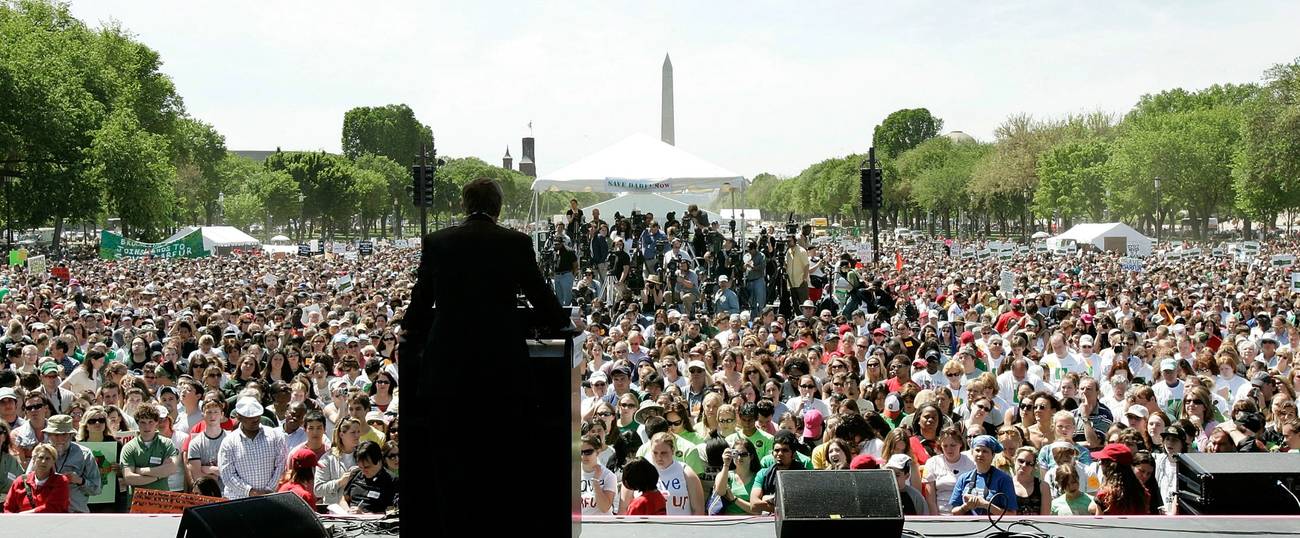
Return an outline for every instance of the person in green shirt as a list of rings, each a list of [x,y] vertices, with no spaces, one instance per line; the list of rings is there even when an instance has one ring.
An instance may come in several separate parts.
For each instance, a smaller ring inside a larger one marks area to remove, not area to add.
[[[731,445],[736,439],[744,438],[752,442],[756,450],[756,457],[759,461],[770,453],[773,442],[773,436],[757,427],[757,405],[752,402],[746,402],[740,406],[738,413],[738,426],[737,431],[726,438],[727,442]]]
[[[721,498],[725,504],[722,513],[728,515],[749,515],[758,513],[749,501],[751,491],[760,468],[754,444],[745,438],[738,438],[729,443],[729,447],[723,451],[723,464],[714,481],[714,494]]]
[[[1055,468],[1054,478],[1062,493],[1051,501],[1050,510],[1051,515],[1057,516],[1066,515],[1088,515],[1092,498],[1087,494],[1080,491],[1081,480],[1074,465],[1060,465]]]
[[[177,471],[176,457],[179,453],[171,440],[159,434],[160,409],[153,405],[142,405],[134,417],[140,433],[123,447],[120,457],[123,480],[134,489],[139,488],[168,491],[168,477]]]
[[[703,443],[707,440],[693,430],[693,426],[684,400],[677,400],[669,405],[664,415],[668,425],[668,431],[676,435],[675,458],[688,466],[698,474],[706,473],[707,467],[703,453]]]

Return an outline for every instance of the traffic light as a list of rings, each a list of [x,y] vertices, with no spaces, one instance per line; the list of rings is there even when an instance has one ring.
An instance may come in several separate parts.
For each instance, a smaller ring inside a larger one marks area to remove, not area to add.
[[[424,196],[424,167],[417,164],[411,167],[412,179],[412,183],[409,189],[412,196],[412,203],[417,207],[421,206]]]
[[[424,167],[421,189],[421,199],[420,203],[423,207],[432,208],[434,204],[433,203],[435,187],[435,168],[431,166]]]
[[[883,190],[882,171],[877,168],[867,168],[865,167],[860,169],[861,204],[863,209],[878,209],[882,207],[883,203]]]

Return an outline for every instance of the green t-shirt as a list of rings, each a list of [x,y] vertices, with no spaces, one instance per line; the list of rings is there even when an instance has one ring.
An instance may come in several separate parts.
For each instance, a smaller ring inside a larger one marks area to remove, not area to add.
[[[738,499],[743,499],[748,501],[756,476],[751,478],[750,482],[744,483],[740,480],[738,475],[732,470],[729,483],[731,493]],[[747,515],[750,514],[740,507],[734,502],[727,502],[723,512],[724,515]]]
[[[170,439],[157,434],[152,442],[146,444],[138,437],[134,438],[123,447],[120,458],[121,465],[137,469],[145,467],[156,467],[164,464],[167,458],[172,458],[179,453]],[[168,478],[162,477],[149,484],[133,487],[168,491]]]
[[[754,434],[746,437],[754,446],[757,452],[756,457],[761,460],[770,453],[773,443],[774,437],[761,429],[756,429]],[[729,446],[742,436],[742,432],[738,430],[726,438],[728,445]]]
[[[1058,516],[1081,515],[1089,515],[1089,508],[1092,498],[1086,493],[1081,492],[1074,500],[1070,500],[1063,494],[1052,500],[1050,507],[1051,511],[1051,515]]]

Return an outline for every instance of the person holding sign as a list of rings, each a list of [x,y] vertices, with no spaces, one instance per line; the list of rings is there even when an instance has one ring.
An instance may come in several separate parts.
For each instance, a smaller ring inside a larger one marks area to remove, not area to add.
[[[75,430],[72,417],[68,415],[56,415],[49,419],[44,430],[56,451],[55,472],[63,475],[68,479],[70,486],[70,502],[68,511],[74,513],[89,513],[88,499],[100,493],[102,485],[99,467],[92,453],[81,445],[71,442]],[[29,465],[28,472],[34,471],[36,466],[35,462]]]
[[[10,486],[4,504],[4,513],[67,513],[69,506],[69,482],[66,476],[54,472],[55,463],[58,457],[55,447],[47,443],[42,443],[33,448],[32,455],[33,470],[23,475]]]

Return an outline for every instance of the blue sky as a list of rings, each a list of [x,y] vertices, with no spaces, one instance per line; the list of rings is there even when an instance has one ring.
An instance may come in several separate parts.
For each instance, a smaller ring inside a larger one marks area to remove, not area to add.
[[[1069,2],[1047,1],[1003,2],[635,2],[221,1],[84,0],[71,2],[73,14],[94,25],[114,19],[159,51],[191,114],[218,127],[231,149],[295,149],[339,151],[342,113],[355,106],[406,103],[434,130],[441,155],[475,156],[496,164],[507,146],[518,159],[520,139],[533,121],[539,171],[545,174],[638,131],[658,136],[660,67],[665,53],[671,53],[675,70],[677,146],[750,177],[762,171],[791,175],[820,160],[867,149],[873,125],[898,108],[926,107],[945,120],[945,130],[962,130],[984,141],[1009,114],[1024,112],[1045,118],[1099,109],[1123,114],[1143,94],[1175,87],[1200,88],[1217,82],[1256,82],[1267,67],[1300,57],[1300,2]]]

